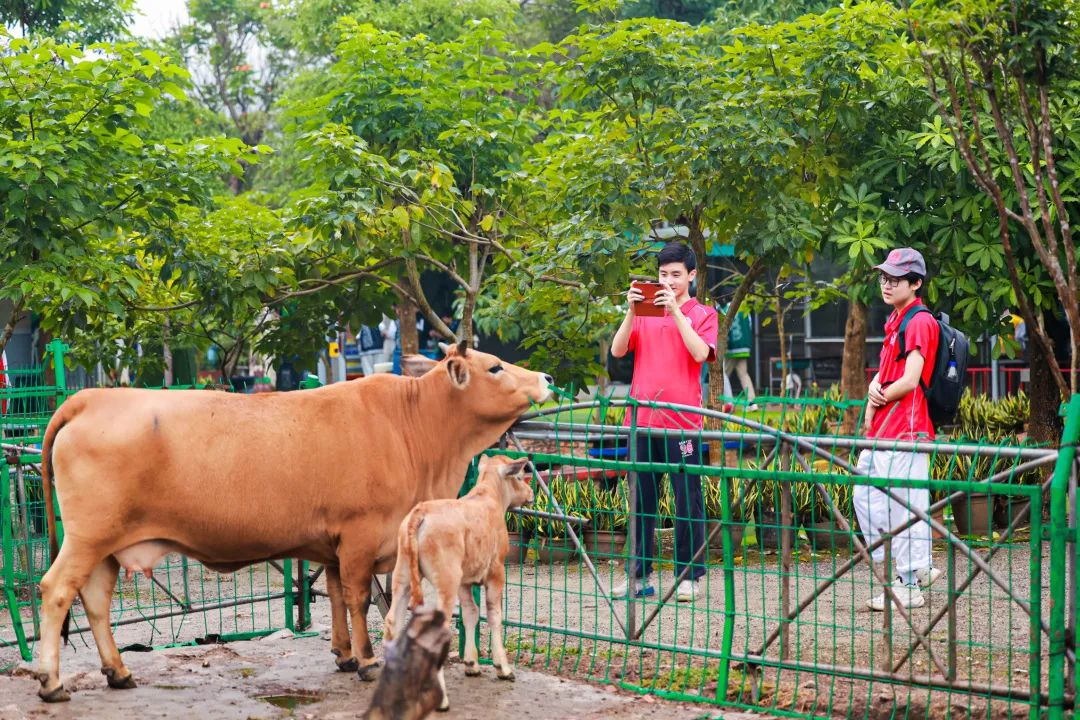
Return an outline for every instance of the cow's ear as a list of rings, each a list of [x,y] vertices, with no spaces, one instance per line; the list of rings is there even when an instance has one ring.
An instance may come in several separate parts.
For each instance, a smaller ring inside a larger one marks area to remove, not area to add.
[[[514,477],[523,473],[528,463],[528,458],[521,458],[500,467],[499,472],[502,477]]]
[[[402,375],[412,377],[419,377],[425,374],[439,363],[423,355],[412,354],[401,357],[401,369]]]
[[[451,356],[446,359],[447,371],[452,383],[460,389],[464,389],[468,385],[469,379],[469,369],[466,361],[456,356]]]

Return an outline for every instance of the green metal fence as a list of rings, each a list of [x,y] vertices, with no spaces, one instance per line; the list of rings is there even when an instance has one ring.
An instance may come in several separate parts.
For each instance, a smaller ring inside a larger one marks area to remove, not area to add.
[[[514,539],[503,611],[508,643],[518,663],[657,695],[798,716],[940,716],[956,706],[977,715],[1059,716],[1072,710],[1075,690],[1076,548],[1074,446],[1080,431],[1080,397],[1069,403],[1063,448],[1036,447],[1014,437],[877,444],[835,430],[847,403],[824,400],[758,400],[760,409],[722,413],[677,406],[606,401],[548,408],[528,416],[507,436],[504,452],[532,457],[538,488],[534,511],[507,516]],[[644,536],[634,541],[642,498],[630,490],[647,473],[687,473],[686,487],[701,486],[705,514],[704,535],[679,537],[677,526],[698,516],[691,508],[679,508],[669,475],[660,480],[651,597],[614,599],[610,591],[627,579],[627,560],[646,556]],[[907,610],[887,601],[883,612],[871,612],[864,604],[892,581],[901,531],[932,527],[931,554],[942,577],[921,592],[925,605]],[[930,480],[859,476],[858,459],[866,451],[912,451],[928,455]],[[899,511],[868,549],[854,507],[868,495],[860,486],[879,488],[892,496]],[[640,427],[637,417],[659,407],[706,418],[709,429],[679,434]],[[704,568],[693,602],[677,602],[677,583],[695,573],[695,562]],[[642,456],[648,437],[673,439],[676,457]],[[929,491],[929,513],[910,509],[909,493]],[[708,447],[702,460],[681,457],[690,446]],[[691,537],[688,567],[677,564],[687,537]],[[884,551],[884,562],[868,563],[873,550]]]
[[[113,629],[121,649],[146,649],[161,645],[212,642],[254,637],[285,628],[304,630],[309,623],[312,586],[319,571],[312,573],[305,562],[285,561],[259,564],[231,574],[218,574],[187,558],[174,554],[168,555],[149,578],[139,575],[127,580],[121,575],[114,595],[112,611]],[[0,611],[0,665],[31,657],[39,623],[37,585],[48,566],[48,547],[40,469],[40,442],[53,411],[69,394],[64,371],[65,346],[56,340],[49,345],[45,364],[28,370],[7,370],[0,391],[0,437],[4,446],[0,459],[0,529],[2,533],[2,607]],[[92,642],[78,598],[72,608],[72,632],[76,642]],[[63,517],[58,517],[61,535]]]

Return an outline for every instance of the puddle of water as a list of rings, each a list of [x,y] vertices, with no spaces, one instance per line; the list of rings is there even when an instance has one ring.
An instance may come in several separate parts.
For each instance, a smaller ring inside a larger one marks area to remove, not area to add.
[[[276,707],[290,711],[295,711],[298,707],[318,702],[322,699],[319,695],[311,693],[295,693],[293,694],[286,694],[259,696],[257,699],[268,703]]]

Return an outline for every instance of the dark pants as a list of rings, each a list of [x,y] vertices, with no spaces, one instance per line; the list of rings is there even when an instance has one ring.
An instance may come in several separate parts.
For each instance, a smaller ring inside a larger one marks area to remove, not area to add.
[[[675,500],[675,576],[680,575],[706,540],[706,529],[702,489],[700,476],[683,473],[669,473]],[[660,483],[663,473],[642,472],[637,475],[637,489],[635,514],[636,536],[633,555],[630,560],[634,577],[646,578],[652,572],[652,560],[655,554],[654,541]],[[642,436],[638,438],[636,460],[640,462],[668,462],[678,464],[700,464],[699,440],[695,437],[684,437],[673,431],[670,436]],[[703,552],[686,577],[694,581],[706,573]]]

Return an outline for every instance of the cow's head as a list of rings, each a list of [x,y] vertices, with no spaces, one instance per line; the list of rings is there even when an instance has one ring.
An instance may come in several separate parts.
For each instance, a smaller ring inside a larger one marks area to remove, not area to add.
[[[421,356],[408,356],[402,360],[403,374],[417,376],[433,372],[445,372],[453,388],[461,392],[460,406],[487,420],[507,420],[515,418],[527,410],[532,403],[544,403],[552,397],[552,379],[549,375],[528,370],[503,361],[493,355],[473,350],[464,341],[455,346],[439,345],[447,357],[439,363]]]
[[[525,468],[528,461],[523,458],[515,460],[508,457],[500,456],[483,456],[480,461],[478,471],[481,480],[495,484],[498,489],[504,505],[507,509],[529,504],[534,500],[534,494],[525,475]]]

